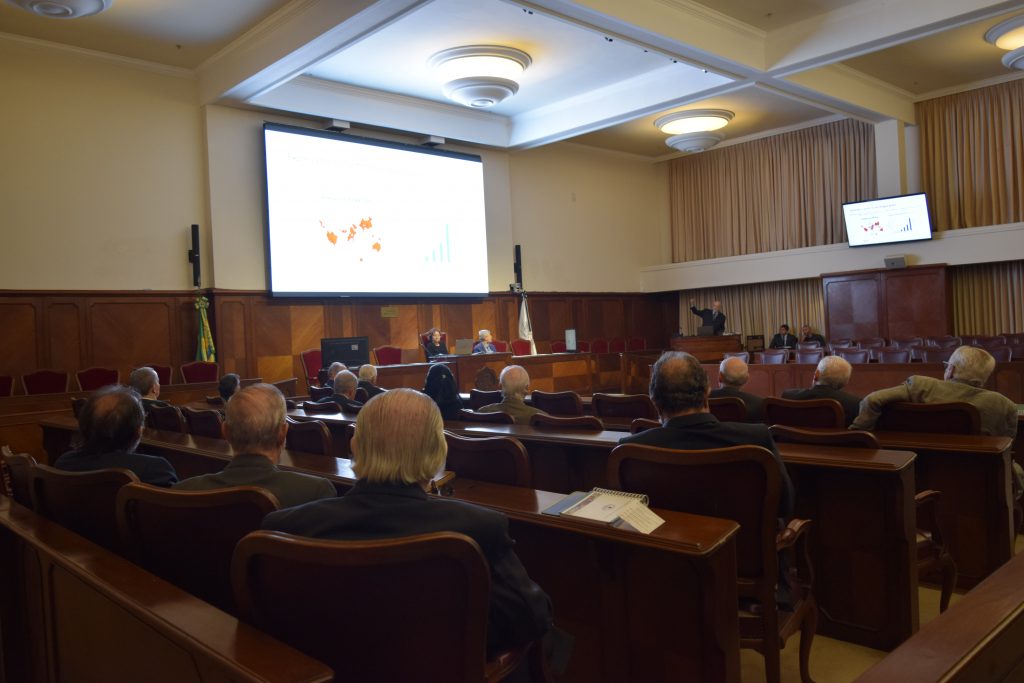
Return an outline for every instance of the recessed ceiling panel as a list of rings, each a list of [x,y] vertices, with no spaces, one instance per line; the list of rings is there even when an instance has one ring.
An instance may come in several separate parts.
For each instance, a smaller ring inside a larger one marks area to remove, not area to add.
[[[699,3],[728,16],[766,31],[790,24],[854,4],[860,0],[698,0]]]

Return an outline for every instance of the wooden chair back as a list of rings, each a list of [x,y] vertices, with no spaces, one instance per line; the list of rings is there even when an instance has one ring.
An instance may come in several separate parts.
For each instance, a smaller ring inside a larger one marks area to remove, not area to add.
[[[379,366],[396,365],[401,363],[401,347],[385,345],[373,348],[374,365]]]
[[[310,386],[309,389],[310,398],[314,401],[318,401],[322,399],[334,395],[333,387],[327,386]]]
[[[604,425],[600,419],[592,415],[568,416],[556,416],[537,413],[530,417],[530,426],[542,429],[558,429],[602,431],[604,429]]]
[[[633,434],[639,433],[650,429],[662,427],[662,425],[659,421],[646,418],[634,418],[630,425],[630,432]]]
[[[242,539],[236,549],[232,570],[234,594],[242,619],[331,667],[338,681],[405,681],[457,683],[486,681],[486,640],[490,577],[487,562],[474,540],[457,533],[445,532],[374,541],[315,540],[260,530]]]
[[[108,549],[116,551],[120,548],[116,517],[116,498],[119,490],[126,484],[138,483],[139,479],[132,471],[122,468],[113,468],[84,472],[71,472],[59,470],[38,463],[31,471],[31,496],[33,509],[39,514]]]
[[[291,377],[286,379],[280,380],[270,383],[273,386],[279,390],[284,397],[295,397],[298,393],[298,377]]]
[[[154,405],[149,408],[147,418],[147,425],[152,428],[160,430],[173,432],[186,433],[187,427],[184,416],[179,408],[173,405],[163,406],[158,406]]]
[[[357,402],[365,404],[369,400],[370,396],[366,389],[362,387],[357,387],[354,398]]]
[[[887,405],[875,425],[875,431],[919,432],[949,434],[981,434],[979,410],[973,405],[962,402],[938,403],[919,403],[900,402]]]
[[[564,416],[583,416],[583,405],[579,394],[573,391],[549,392],[534,390],[531,394],[532,405],[537,408],[551,415]]]
[[[181,365],[181,373],[185,384],[199,383],[204,382],[217,382],[220,376],[218,363],[206,361],[194,361]]]
[[[563,353],[567,351],[567,346],[565,340],[556,340],[551,342],[551,353]]]
[[[528,455],[525,448],[519,440],[511,437],[495,437],[481,438],[463,437],[444,431],[448,449],[445,469],[455,472],[458,477],[467,479],[520,487],[532,487],[532,471]]]
[[[502,400],[502,395],[500,390],[482,390],[474,388],[470,390],[469,395],[468,408],[472,410],[477,410],[487,405],[498,403]]]
[[[829,398],[802,400],[793,400],[771,397],[764,400],[764,422],[769,425],[780,424],[789,426],[825,429],[843,429],[846,425],[845,414],[841,404],[837,400]]]
[[[231,585],[231,561],[236,544],[250,532],[258,530],[265,515],[280,508],[276,497],[265,489],[249,486],[226,488],[208,491],[185,491],[164,489],[143,484],[128,484],[120,489],[116,497],[117,525],[124,552],[137,564],[192,594],[228,612],[234,613]]]
[[[32,470],[36,465],[36,461],[31,455],[24,453],[13,453],[6,444],[0,451],[0,463],[3,469],[3,491],[16,502],[27,507],[32,508],[31,489],[31,480]]]
[[[181,410],[185,419],[188,433],[197,436],[212,438],[223,438],[222,429],[223,420],[220,413],[216,410],[198,410],[185,406]]]
[[[14,376],[0,375],[0,397],[4,397],[13,395],[14,381]]]
[[[806,349],[798,349],[794,351],[793,355],[795,363],[812,364],[817,364],[824,356],[824,350],[819,347]]]
[[[742,399],[732,396],[709,398],[708,403],[711,414],[715,416],[719,421],[726,422],[744,422],[747,418],[747,409],[745,404]]]
[[[333,455],[333,439],[330,431],[324,423],[317,420],[301,421],[286,417],[288,425],[288,431],[286,437],[286,448],[292,450],[329,456]]]
[[[136,367],[148,367],[154,370],[157,374],[160,385],[168,385],[172,384],[172,379],[173,371],[171,366],[152,363],[141,363]]]
[[[787,349],[767,349],[755,354],[755,362],[762,364],[786,364],[791,352]]]
[[[514,424],[514,418],[510,415],[506,413],[498,411],[494,412],[478,412],[466,409],[460,409],[457,420],[469,422],[499,424]]]
[[[93,367],[76,372],[76,380],[81,391],[93,391],[102,387],[119,383],[119,370],[100,367]]]
[[[69,372],[62,370],[54,370],[42,369],[23,375],[22,380],[24,390],[26,395],[31,395],[57,393],[67,393],[69,386]]]
[[[333,401],[323,402],[324,403],[307,401],[301,404],[302,409],[309,414],[337,414],[342,412],[340,405]]]
[[[594,415],[602,418],[607,417],[641,418],[654,419],[658,418],[657,410],[649,396],[645,394],[617,395],[602,393],[594,393],[592,399],[592,411]]]
[[[846,349],[840,348],[835,350],[835,354],[853,364],[862,364],[870,362],[870,348],[854,349]]]
[[[866,431],[852,431],[847,429],[811,430],[786,425],[776,424],[771,426],[770,430],[775,441],[780,442],[797,443],[828,446],[873,449],[879,449],[880,445],[874,434]]]

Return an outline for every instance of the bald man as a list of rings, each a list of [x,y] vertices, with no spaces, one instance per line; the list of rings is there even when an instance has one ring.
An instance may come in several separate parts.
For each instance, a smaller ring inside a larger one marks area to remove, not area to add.
[[[710,391],[710,398],[736,397],[742,400],[746,407],[747,413],[747,420],[751,422],[761,422],[764,414],[764,399],[759,396],[742,391],[741,387],[745,385],[750,377],[747,363],[742,358],[734,357],[728,357],[721,362],[719,368],[719,388]]]
[[[518,365],[509,365],[504,368],[499,377],[499,381],[502,393],[502,401],[482,407],[477,412],[503,412],[512,416],[515,423],[528,425],[533,414],[546,414],[545,412],[536,408],[525,404],[525,397],[529,390],[530,378],[526,370]]]
[[[830,398],[839,402],[843,409],[847,427],[851,424],[859,413],[861,398],[842,390],[848,383],[852,373],[852,367],[849,362],[838,356],[825,356],[818,364],[812,378],[812,387],[808,389],[788,389],[783,392],[782,398],[793,400],[807,400],[825,398]]]
[[[721,310],[721,303],[718,299],[713,301],[710,309],[696,309],[695,300],[691,298],[690,302],[691,306],[690,309],[693,314],[701,318],[701,326],[711,326],[714,335],[720,335],[724,333],[726,317]]]

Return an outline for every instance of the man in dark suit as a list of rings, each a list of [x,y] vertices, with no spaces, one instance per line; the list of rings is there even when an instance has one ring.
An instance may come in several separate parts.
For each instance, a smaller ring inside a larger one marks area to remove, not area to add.
[[[321,403],[336,402],[343,411],[356,412],[361,408],[363,404],[355,399],[355,393],[358,386],[358,378],[350,371],[346,370],[342,370],[333,378],[333,394],[320,399],[316,402]]]
[[[478,543],[489,564],[491,577],[490,605],[487,635],[488,649],[491,653],[534,640],[544,635],[553,624],[549,597],[530,579],[514,551],[505,515],[456,500],[428,496],[424,487],[443,468],[447,452],[441,416],[434,401],[424,394],[408,389],[393,389],[369,402],[359,414],[351,443],[353,469],[359,478],[352,489],[341,498],[319,501],[266,516],[262,528],[321,539],[360,540],[401,537],[443,531],[464,533]]]
[[[161,387],[158,374],[153,368],[145,366],[133,370],[129,376],[128,385],[138,394],[145,414],[148,414],[149,408],[153,406],[165,407],[170,404],[158,399]]]
[[[54,462],[54,467],[61,470],[80,472],[111,468],[125,468],[134,472],[142,482],[156,486],[169,487],[178,480],[176,472],[167,460],[161,457],[134,453],[140,441],[145,417],[141,402],[136,392],[128,387],[115,385],[102,388],[91,395],[79,413],[80,431],[85,442],[81,449],[63,454]]]
[[[218,383],[218,393],[225,405],[230,399],[240,389],[240,376],[235,373],[229,373],[221,377]]]
[[[818,364],[813,375],[812,387],[808,389],[788,389],[783,392],[782,398],[793,400],[806,400],[824,398],[836,399],[842,406],[845,416],[846,425],[849,426],[858,415],[861,398],[841,390],[849,383],[852,372],[852,367],[849,362],[838,356],[825,356]]]
[[[774,335],[770,343],[769,347],[773,349],[785,349],[794,348],[797,342],[797,338],[791,334],[788,325],[784,324],[779,327],[779,333]]]
[[[799,342],[804,343],[817,342],[822,349],[826,346],[826,342],[823,336],[817,333],[813,333],[809,325],[805,324],[801,327],[799,338]]]
[[[336,361],[331,363],[327,370],[327,379],[321,384],[324,386],[333,387],[334,380],[338,373],[347,370],[347,365]]]
[[[713,328],[713,334],[718,335],[724,334],[726,317],[721,311],[721,304],[719,300],[713,300],[711,309],[697,309],[695,305],[695,300],[691,298],[691,312],[701,318],[701,326],[709,326]]]
[[[779,516],[786,520],[793,513],[793,486],[767,426],[762,424],[722,423],[710,413],[707,401],[710,391],[707,375],[695,356],[682,352],[665,352],[653,366],[649,394],[661,416],[662,426],[622,438],[619,443],[635,443],[682,450],[700,450],[742,445],[762,446],[772,452],[780,472],[783,483],[779,506]]]
[[[332,483],[324,478],[301,473],[280,470],[277,466],[287,433],[286,408],[283,396],[276,387],[266,384],[254,384],[238,391],[227,404],[227,415],[223,428],[224,434],[235,453],[231,461],[221,472],[193,477],[180,482],[173,488],[185,490],[210,490],[236,486],[258,486],[275,495],[283,509],[322,498],[333,497],[337,494]]]
[[[764,399],[759,396],[742,391],[741,387],[749,380],[749,372],[747,364],[742,358],[732,357],[723,360],[719,367],[719,388],[710,391],[710,398],[733,397],[741,399],[746,407],[748,421],[759,422],[763,419],[764,409]]]
[[[365,390],[367,394],[368,399],[386,391],[386,390],[380,387],[375,384],[378,374],[377,369],[373,364],[363,364],[358,371],[358,382],[357,387]]]

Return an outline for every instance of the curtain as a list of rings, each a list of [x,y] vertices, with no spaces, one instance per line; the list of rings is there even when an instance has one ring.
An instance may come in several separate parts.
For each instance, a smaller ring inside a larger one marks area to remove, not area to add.
[[[921,102],[916,105],[921,149],[922,185],[928,196],[933,229],[941,230],[993,225],[1024,221],[1024,80],[1017,80]]]
[[[994,335],[1004,333],[1024,333],[1024,261],[1016,261],[951,267],[950,271],[953,294],[953,310],[954,334]]]
[[[872,198],[876,195],[874,129],[870,124],[848,119],[676,159],[669,163],[670,215],[673,241],[673,261],[681,262],[836,243],[846,241],[841,210],[842,203]]]
[[[697,309],[710,308],[712,300],[721,300],[722,311],[726,316],[726,333],[738,333],[745,337],[751,335],[764,334],[766,345],[781,324],[788,324],[794,335],[798,334],[801,326],[808,323],[815,332],[823,334],[824,322],[823,287],[820,278],[805,279],[726,287],[685,290],[680,292],[680,322],[682,334],[695,335],[701,320],[690,311],[690,300],[695,299]]]

